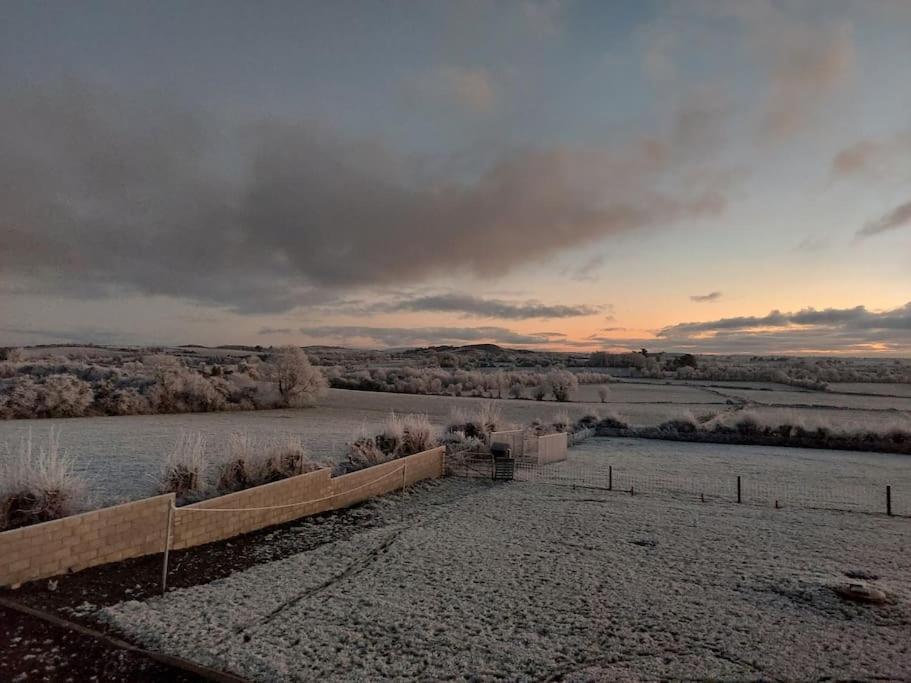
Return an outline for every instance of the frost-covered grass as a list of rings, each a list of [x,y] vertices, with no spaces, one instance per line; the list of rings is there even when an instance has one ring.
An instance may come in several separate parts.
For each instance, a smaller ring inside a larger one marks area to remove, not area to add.
[[[363,427],[358,437],[348,444],[346,457],[336,467],[337,473],[353,472],[397,458],[405,457],[428,450],[436,445],[435,429],[427,416],[423,414],[397,414],[393,412],[388,417],[377,434],[371,434]]]
[[[60,447],[59,431],[50,427],[46,445],[34,446],[31,430],[21,440],[15,452],[7,454],[4,460],[0,462],[0,529],[15,528],[60,518],[82,511],[88,505],[85,480],[76,473],[74,459]]]
[[[245,431],[231,433],[228,439],[226,458],[215,465],[215,488],[218,493],[228,493],[272,482],[318,469],[320,465],[311,461],[299,435],[286,434],[276,438],[258,438]]]
[[[911,580],[898,549],[908,542],[908,521],[863,515],[679,501],[528,483],[494,485],[479,481],[452,480],[409,494],[401,520],[398,497],[388,500],[387,524],[285,559],[255,567],[208,585],[175,591],[144,603],[128,602],[106,609],[102,617],[146,645],[261,681],[437,680],[468,676],[476,680],[592,680],[669,679],[774,680],[905,678],[911,667],[911,644],[907,637]],[[876,583],[890,595],[890,604],[874,607],[843,603],[831,589],[859,570],[880,576]]]
[[[206,450],[206,437],[199,432],[183,432],[178,437],[174,445],[168,452],[162,466],[158,489],[159,493],[175,493],[179,503],[203,497],[207,489],[207,479],[211,464],[209,455]]]

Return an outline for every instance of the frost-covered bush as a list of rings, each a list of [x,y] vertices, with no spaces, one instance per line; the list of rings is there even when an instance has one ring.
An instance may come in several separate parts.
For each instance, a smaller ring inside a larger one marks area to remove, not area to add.
[[[299,436],[289,434],[273,442],[254,439],[246,431],[232,433],[229,437],[226,451],[228,456],[216,466],[215,485],[219,493],[226,493],[245,489],[313,471],[322,467],[310,460]]]
[[[82,511],[88,506],[85,481],[75,471],[75,461],[60,448],[59,433],[51,427],[49,431],[47,446],[34,448],[31,431],[20,442],[18,449],[13,453],[7,453],[4,461],[0,463],[0,529],[9,529],[65,517]]]
[[[380,433],[372,437],[364,433],[349,444],[346,458],[336,469],[340,472],[350,472],[431,449],[435,446],[434,430],[426,415],[418,414],[397,415],[393,412],[385,422]]]
[[[629,422],[623,417],[616,413],[609,413],[609,414],[601,418],[597,425],[597,429],[618,430],[626,430],[630,428]]]
[[[570,400],[571,393],[578,388],[578,381],[573,373],[563,370],[551,370],[546,377],[546,384],[553,395],[555,400],[562,402]]]
[[[266,375],[276,383],[283,405],[290,407],[302,407],[315,404],[317,400],[324,392],[327,386],[327,382],[321,371],[311,365],[306,353],[298,347],[286,346],[278,349],[274,352]]]
[[[492,401],[487,401],[476,404],[470,409],[459,407],[452,408],[446,431],[455,432],[462,432],[468,437],[478,438],[485,442],[489,441],[489,433],[507,428],[509,426],[504,422],[500,407]]]
[[[35,409],[37,416],[42,417],[76,417],[84,415],[95,398],[90,384],[71,375],[56,374],[47,377],[40,387],[38,402]]]
[[[574,423],[570,416],[568,411],[564,410],[559,410],[554,416],[551,424],[555,431],[560,432],[573,431]]]
[[[206,450],[206,439],[201,433],[183,432],[179,436],[173,448],[169,451],[163,464],[158,486],[159,493],[175,493],[179,503],[201,498],[205,494],[209,460]]]
[[[0,419],[199,412],[269,408],[290,404],[303,405],[312,401],[325,386],[318,369],[308,366],[296,375],[281,374],[281,386],[286,395],[280,394],[278,377],[272,373],[273,365],[261,363],[256,355],[242,360],[185,353],[179,357],[161,352],[147,353],[100,355],[101,349],[90,360],[61,357],[31,357],[25,362],[0,362]]]

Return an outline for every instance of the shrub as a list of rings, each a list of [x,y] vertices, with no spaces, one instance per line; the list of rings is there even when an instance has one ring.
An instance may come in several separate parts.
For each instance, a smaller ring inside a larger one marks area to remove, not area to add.
[[[572,392],[578,387],[578,381],[573,373],[563,370],[553,370],[547,374],[547,385],[556,400],[562,402],[568,401]]]
[[[232,433],[229,437],[227,447],[227,458],[218,465],[216,472],[216,488],[221,493],[237,491],[313,471],[322,467],[310,460],[299,436],[289,434],[271,443],[255,440],[245,431]]]
[[[375,437],[370,437],[366,435],[362,435],[349,444],[345,461],[339,464],[338,469],[340,473],[352,472],[386,462],[393,457],[389,454],[385,453],[378,447]]]
[[[268,375],[277,385],[283,404],[289,407],[301,407],[315,404],[318,397],[322,395],[328,385],[325,378],[320,370],[312,366],[305,352],[298,347],[286,346],[278,349],[274,352]]]
[[[160,493],[175,493],[179,502],[202,498],[206,488],[206,477],[208,466],[205,437],[200,433],[183,432],[179,436],[173,448],[169,452],[163,465],[158,488]]]
[[[573,431],[573,424],[568,412],[567,410],[562,410],[555,413],[552,425],[557,432]]]
[[[418,414],[397,415],[392,412],[384,424],[382,431],[373,438],[363,433],[349,445],[346,460],[339,464],[337,471],[342,473],[354,471],[392,460],[428,450],[434,446],[433,428],[426,415]]]
[[[55,374],[47,377],[41,386],[39,393],[39,404],[36,408],[36,412],[39,416],[54,417],[77,417],[84,416],[95,398],[90,384],[72,375],[62,374]]]
[[[87,507],[86,487],[85,481],[75,473],[74,460],[59,446],[59,432],[50,428],[47,447],[34,451],[31,432],[21,440],[16,454],[7,453],[6,461],[0,468],[0,529],[15,528],[68,516],[81,511]]]
[[[492,401],[486,401],[476,404],[473,410],[469,411],[462,408],[454,408],[451,412],[447,431],[462,431],[467,437],[479,438],[486,441],[489,433],[508,426],[502,420],[500,407]]]
[[[610,413],[599,421],[597,425],[598,429],[611,429],[626,430],[630,428],[629,423],[622,417],[614,413]]]
[[[658,431],[683,434],[688,434],[695,433],[699,427],[694,418],[685,416],[680,418],[671,419],[662,423],[657,427]]]

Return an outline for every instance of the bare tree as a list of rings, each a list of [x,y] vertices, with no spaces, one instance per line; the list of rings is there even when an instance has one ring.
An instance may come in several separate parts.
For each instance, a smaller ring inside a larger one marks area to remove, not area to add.
[[[290,407],[301,407],[314,404],[319,396],[323,394],[328,385],[326,380],[321,371],[310,364],[307,354],[300,347],[287,346],[276,349],[271,360],[270,375],[272,380],[277,383],[283,404]]]

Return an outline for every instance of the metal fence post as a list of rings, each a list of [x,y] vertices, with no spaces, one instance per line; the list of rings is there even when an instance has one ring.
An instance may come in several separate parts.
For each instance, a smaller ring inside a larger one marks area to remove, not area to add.
[[[167,522],[167,527],[164,552],[162,574],[162,595],[164,595],[166,591],[169,556],[172,534],[172,525],[173,513],[175,509],[173,498],[169,504]]]
[[[892,516],[892,505],[891,486],[887,484],[886,489],[886,499],[887,515]]]
[[[737,475],[737,503],[741,503],[742,501],[741,475]]]

